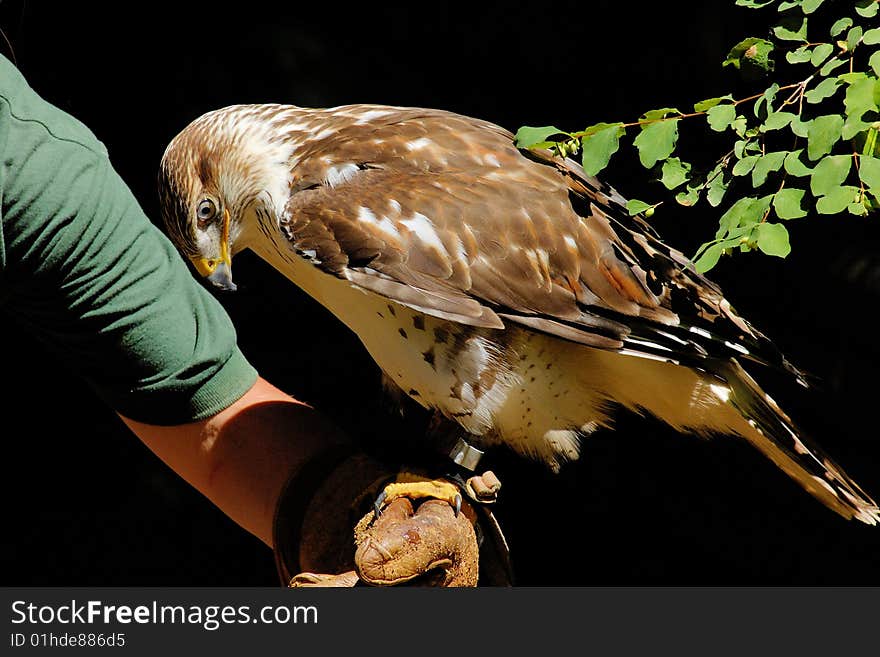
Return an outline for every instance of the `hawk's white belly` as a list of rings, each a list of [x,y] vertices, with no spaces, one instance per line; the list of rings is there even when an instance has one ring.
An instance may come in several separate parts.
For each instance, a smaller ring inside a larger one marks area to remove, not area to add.
[[[562,461],[576,458],[578,451],[577,431],[606,420],[597,397],[574,388],[557,361],[559,341],[514,327],[502,330],[476,328],[429,316],[361,289],[344,280],[325,273],[290,250],[255,244],[252,250],[332,312],[358,336],[380,368],[403,391],[424,407],[435,409],[461,425],[484,444],[505,443],[521,453],[557,465]]]
[[[320,270],[279,241],[276,245],[255,243],[251,247],[257,254],[314,298],[354,331],[386,376],[418,403],[456,421],[484,445],[505,444],[523,454],[547,462],[553,469],[578,456],[581,436],[609,423],[610,408],[616,403],[637,411],[648,410],[676,427],[701,431],[709,406],[717,409],[718,399],[700,375],[686,368],[595,349],[515,326],[499,329],[478,328],[426,315],[361,288]]]

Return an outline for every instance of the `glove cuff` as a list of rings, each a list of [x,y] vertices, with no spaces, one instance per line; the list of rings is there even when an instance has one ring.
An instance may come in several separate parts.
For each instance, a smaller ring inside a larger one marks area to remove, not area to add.
[[[299,553],[302,540],[303,524],[308,507],[315,493],[333,471],[343,462],[355,453],[350,445],[337,445],[320,453],[301,467],[288,479],[279,497],[273,517],[273,548],[278,575],[284,587],[288,586],[293,576],[300,572]]]

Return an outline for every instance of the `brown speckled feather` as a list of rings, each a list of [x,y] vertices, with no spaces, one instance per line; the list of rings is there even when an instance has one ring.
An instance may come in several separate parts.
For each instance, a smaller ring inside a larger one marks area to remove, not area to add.
[[[489,123],[436,110],[390,108],[387,114],[364,125],[354,119],[338,122],[333,132],[298,151],[292,194],[282,226],[299,252],[310,255],[319,268],[424,312],[478,326],[500,327],[505,319],[591,346],[649,352],[677,361],[738,354],[794,371],[768,341],[732,311],[717,287],[695,271],[685,256],[662,243],[643,219],[629,217],[618,192],[583,173],[577,164],[544,151],[523,153],[514,147],[511,133]]]

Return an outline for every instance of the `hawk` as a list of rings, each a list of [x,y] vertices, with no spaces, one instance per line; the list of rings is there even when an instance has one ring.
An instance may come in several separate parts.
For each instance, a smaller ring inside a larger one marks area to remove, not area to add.
[[[231,259],[238,251],[249,248],[332,312],[357,335],[390,383],[421,405],[460,427],[480,447],[503,445],[555,468],[578,457],[583,436],[609,424],[616,407],[653,415],[681,431],[702,435],[731,434],[745,439],[817,499],[845,518],[878,525],[880,510],[858,485],[806,438],[741,365],[747,361],[780,369],[803,384],[803,378],[772,343],[735,312],[718,287],[696,271],[686,256],[664,244],[641,216],[629,217],[621,194],[549,150],[517,150],[510,132],[492,123],[440,110],[370,105],[309,109],[286,105],[236,105],[210,112],[194,121],[168,144],[160,166],[159,187],[163,217],[170,238],[201,275],[222,288],[232,288]]]

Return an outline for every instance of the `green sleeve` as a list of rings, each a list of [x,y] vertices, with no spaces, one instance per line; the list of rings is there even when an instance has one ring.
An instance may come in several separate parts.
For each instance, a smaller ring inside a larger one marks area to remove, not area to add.
[[[205,418],[229,406],[253,385],[257,374],[237,348],[234,327],[221,305],[194,279],[170,242],[147,218],[110,163],[103,146],[82,124],[39,98],[5,59],[0,62],[0,201],[0,308],[54,351],[89,382],[103,400],[122,415],[147,423],[172,425]]]

